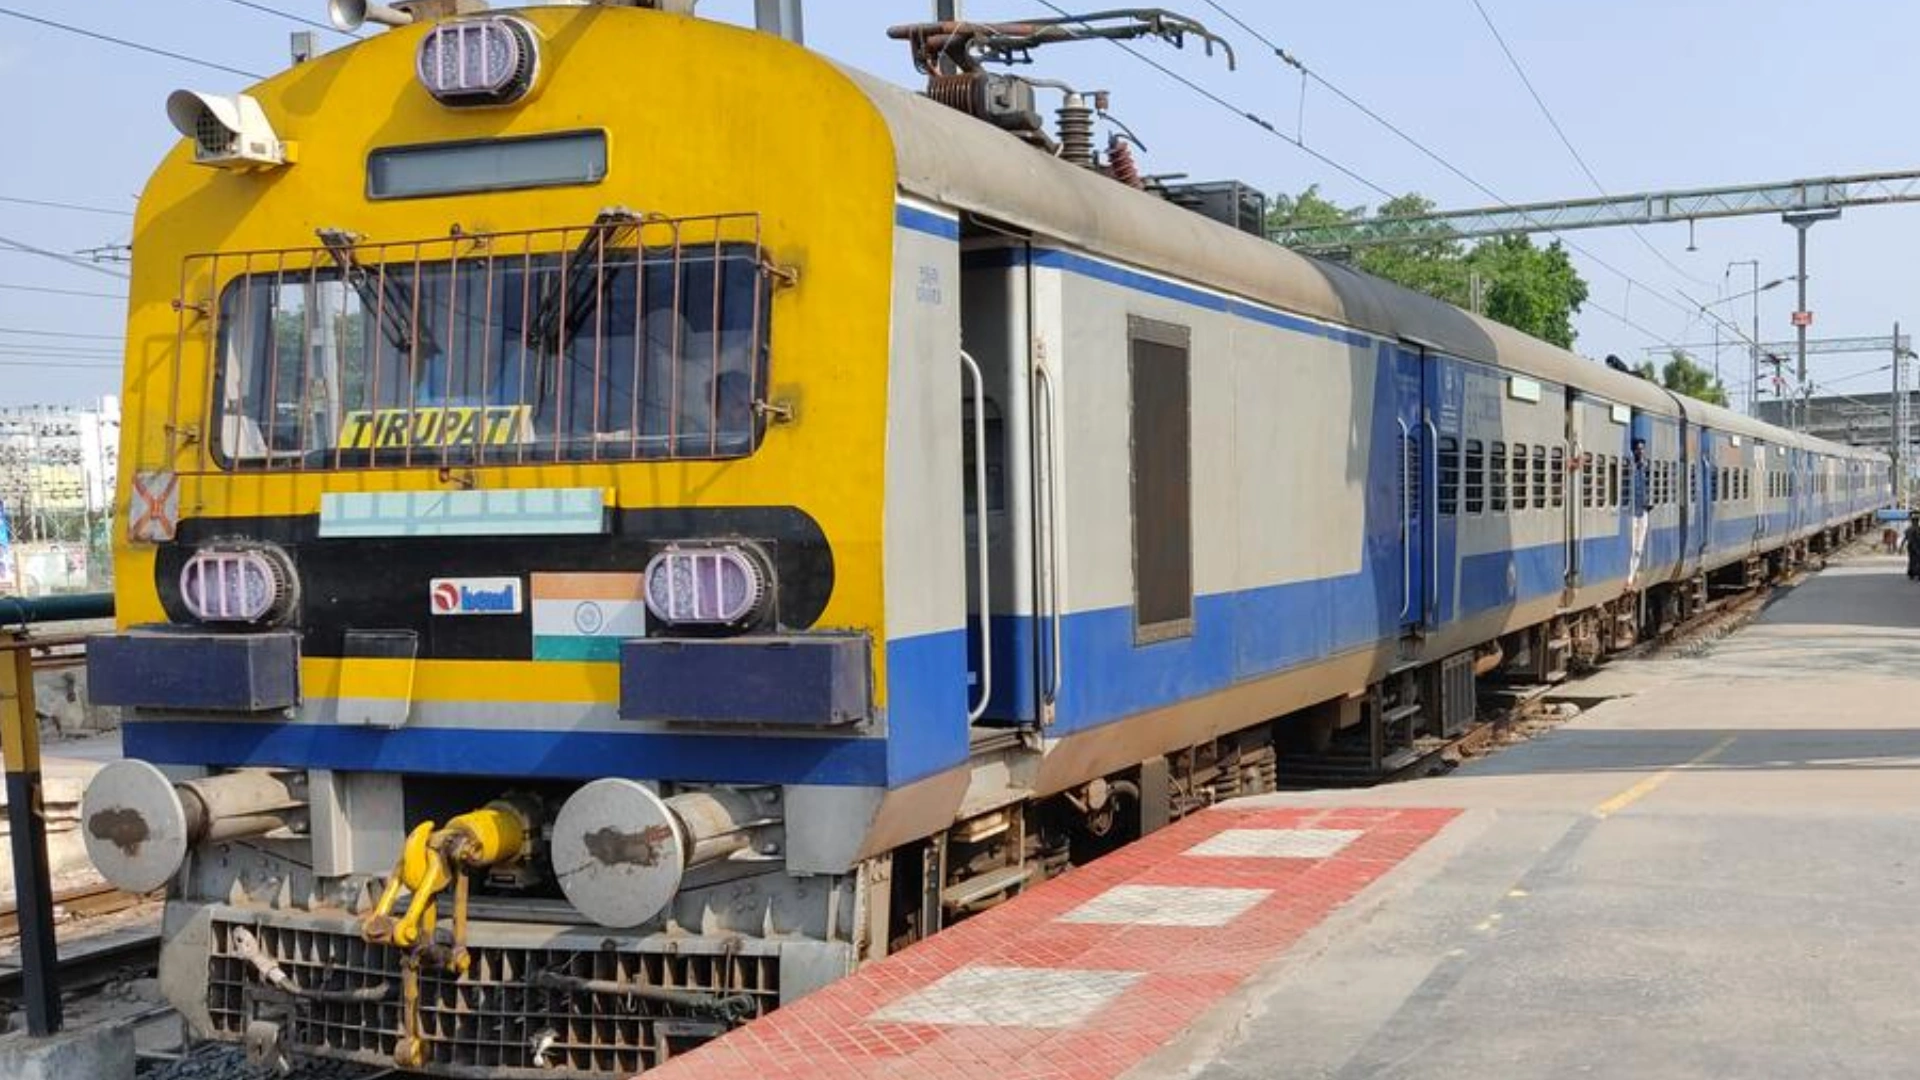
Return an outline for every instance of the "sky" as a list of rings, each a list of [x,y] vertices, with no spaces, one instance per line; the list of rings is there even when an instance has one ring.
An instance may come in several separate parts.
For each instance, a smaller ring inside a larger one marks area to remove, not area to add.
[[[1494,200],[1316,83],[1302,94],[1301,75],[1222,13],[1230,11],[1312,70],[1511,204],[1597,194],[1521,82],[1472,0],[1350,0],[1342,4],[1279,4],[1269,0],[1175,0],[1174,6],[1230,39],[1239,65],[1150,41],[1136,47],[1234,106],[1213,103],[1105,42],[1049,48],[1027,72],[1113,92],[1112,110],[1144,143],[1143,171],[1245,181],[1264,190],[1297,192],[1312,184],[1341,205],[1378,204],[1389,193],[1418,192],[1449,208],[1483,207]],[[1583,4],[1480,0],[1568,139],[1610,195],[1920,168],[1906,69],[1920,29],[1920,5],[1838,0],[1818,7],[1781,0],[1626,0]],[[117,390],[125,266],[66,263],[6,248],[6,240],[63,253],[130,242],[132,209],[147,174],[177,138],[162,109],[173,88],[235,92],[247,78],[35,25],[6,12],[47,18],[234,68],[267,73],[285,65],[295,17],[325,21],[323,0],[0,0],[0,139],[0,405],[82,403]],[[1771,216],[1658,226],[1568,233],[1594,302],[1577,318],[1577,351],[1638,361],[1652,348],[1736,337],[1697,310],[1698,302],[1747,329],[1753,270],[1728,263],[1758,258],[1762,283],[1794,274],[1794,231]],[[1920,290],[1911,253],[1920,247],[1920,204],[1856,208],[1811,230],[1808,284],[1815,336],[1889,335],[1896,320],[1920,330]],[[929,17],[930,0],[815,0],[806,11],[807,44],[845,63],[918,87],[905,47],[884,37],[887,25]],[[1815,392],[1862,393],[1889,389],[1888,356],[1813,357]],[[1760,294],[1761,338],[1791,339],[1792,282]],[[966,15],[983,21],[1047,13],[1039,0],[966,0]],[[1733,342],[1718,356],[1737,403],[1747,394],[1745,343]],[[751,24],[752,0],[705,0],[703,16]],[[1346,175],[1244,118],[1251,112],[1347,169]],[[27,205],[19,199],[73,203],[105,213]],[[323,48],[349,44],[343,36],[321,33]]]

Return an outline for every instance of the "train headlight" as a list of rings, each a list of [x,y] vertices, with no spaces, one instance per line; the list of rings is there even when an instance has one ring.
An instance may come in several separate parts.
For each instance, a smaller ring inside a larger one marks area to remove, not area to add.
[[[181,570],[180,587],[182,601],[195,619],[204,623],[258,624],[276,621],[292,610],[296,580],[287,555],[272,547],[208,548],[193,555]]]
[[[193,143],[195,162],[204,166],[240,169],[266,168],[287,164],[292,158],[289,145],[279,139],[258,101],[246,93],[229,96],[179,89],[169,96],[166,107],[170,123]]]
[[[760,612],[769,594],[769,576],[757,554],[737,545],[671,547],[652,557],[645,570],[646,606],[655,619],[673,626],[741,626]]]
[[[417,55],[417,75],[423,87],[439,102],[452,106],[504,105],[521,99],[532,86],[537,72],[538,48],[533,32],[516,18],[494,17],[444,22],[423,37]]]

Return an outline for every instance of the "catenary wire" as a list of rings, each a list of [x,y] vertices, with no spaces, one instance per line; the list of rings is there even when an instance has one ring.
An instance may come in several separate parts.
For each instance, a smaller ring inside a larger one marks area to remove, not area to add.
[[[63,23],[0,6],[0,14],[88,38],[122,47],[256,80],[263,79],[264,75],[146,44]]]
[[[129,274],[107,268],[76,257],[38,247],[6,236],[0,236],[0,248],[7,248],[21,253],[39,256],[61,262],[74,267],[122,280],[130,279]]]
[[[1612,198],[1611,194],[1576,148],[1542,97],[1480,0],[1470,0],[1528,93],[1578,167],[1599,194],[1605,198]],[[1705,285],[1709,283],[1689,273],[1648,240],[1638,226],[1628,226],[1631,232],[1647,250],[1677,274],[1698,284]]]
[[[11,283],[0,283],[0,290],[26,292],[84,298],[125,301],[128,297],[123,293],[108,293]]]
[[[116,209],[72,203],[15,196],[0,195],[0,203],[4,203],[113,216],[132,217],[134,211]]]
[[[1484,195],[1510,210],[1518,209],[1497,192],[1433,149],[1305,64],[1241,17],[1216,0],[1203,0],[1212,8],[1271,50],[1284,63],[1301,71],[1304,77],[1321,86]],[[1643,282],[1563,233],[1548,229],[1550,235],[1601,268],[1693,319],[1700,315],[1699,305],[1685,306]],[[1661,344],[1674,344],[1668,336],[1655,333],[1621,314],[1589,298],[1583,305],[1610,317]],[[1749,336],[1711,312],[1705,312],[1736,332],[1741,339],[1751,341]]]
[[[1252,111],[1242,107],[1121,41],[1106,38],[1112,44],[1198,95],[1283,142],[1294,147],[1367,188],[1387,198],[1392,198],[1394,194],[1356,171],[1307,145],[1303,141],[1287,135],[1271,122]],[[1065,18],[1074,18],[1067,10],[1047,0],[1038,0],[1042,5]]]
[[[225,0],[225,2],[262,13],[279,17],[293,22],[348,38],[358,39],[362,36],[356,32],[343,30],[330,24],[307,18],[250,0]]]
[[[0,327],[0,335],[20,335],[36,337],[85,339],[107,341],[124,341],[123,336],[118,334],[97,334],[37,329]]]

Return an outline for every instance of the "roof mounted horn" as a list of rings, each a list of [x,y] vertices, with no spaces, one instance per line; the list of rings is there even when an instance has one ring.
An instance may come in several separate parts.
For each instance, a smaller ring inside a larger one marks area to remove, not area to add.
[[[368,22],[390,27],[404,26],[414,22],[414,17],[411,13],[380,3],[376,0],[329,0],[328,7],[329,19],[333,26],[343,32],[353,32]]]

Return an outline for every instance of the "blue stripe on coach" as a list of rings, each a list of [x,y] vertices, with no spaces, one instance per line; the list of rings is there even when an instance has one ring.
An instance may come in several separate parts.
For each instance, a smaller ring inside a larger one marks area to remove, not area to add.
[[[950,240],[957,240],[960,233],[958,220],[899,202],[896,206],[896,224],[907,229]]]
[[[357,726],[218,720],[133,720],[123,725],[124,756],[165,764],[232,766],[263,765],[464,775],[587,779],[608,776],[738,782],[879,785],[886,783],[887,740],[876,738],[815,738],[687,733],[503,730],[413,727],[392,730]]]

